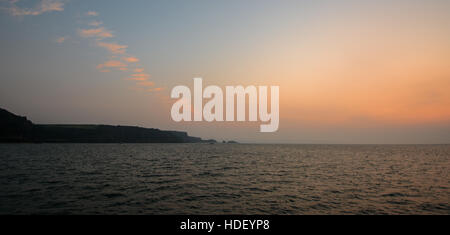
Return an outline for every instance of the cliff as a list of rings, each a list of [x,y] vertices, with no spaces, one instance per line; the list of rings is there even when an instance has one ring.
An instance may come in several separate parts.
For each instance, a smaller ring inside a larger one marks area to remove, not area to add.
[[[0,142],[26,142],[32,138],[33,123],[25,117],[18,116],[0,108]]]
[[[202,140],[201,138],[189,136],[186,132],[172,131],[164,131],[159,129],[130,126],[94,125],[48,125],[34,124],[25,117],[18,116],[5,110],[0,108],[0,142],[26,142],[49,143],[188,143],[211,142],[215,142],[215,140]]]

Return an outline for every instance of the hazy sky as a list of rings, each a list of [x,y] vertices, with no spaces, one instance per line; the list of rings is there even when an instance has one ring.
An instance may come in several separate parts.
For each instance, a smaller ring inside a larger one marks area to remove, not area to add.
[[[403,1],[277,1],[252,0],[226,1],[163,0],[159,1],[139,0],[126,1],[110,0],[0,0],[0,106],[20,115],[26,116],[36,123],[93,123],[131,125],[188,131],[190,135],[218,139],[232,139],[245,142],[302,143],[450,143],[450,1],[443,0]],[[170,117],[170,107],[176,101],[169,98],[171,89],[179,84],[192,87],[193,77],[202,77],[206,85],[280,85],[280,127],[277,133],[259,133],[259,123],[174,123]]]

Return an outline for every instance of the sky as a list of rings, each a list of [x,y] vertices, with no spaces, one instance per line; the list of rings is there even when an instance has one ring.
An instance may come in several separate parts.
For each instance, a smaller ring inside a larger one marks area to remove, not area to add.
[[[224,1],[190,0],[151,1],[145,0],[120,1],[114,0],[0,0],[0,107],[22,116],[26,116],[35,123],[55,123],[133,125],[170,130],[186,131],[193,136],[253,143],[410,144],[450,143],[450,13],[450,1],[441,0],[351,1],[228,0]],[[193,86],[193,77],[202,77],[204,85],[231,86],[280,86],[280,129],[273,133],[259,133],[259,122],[174,122],[170,115],[171,106],[176,100],[170,98],[171,88],[180,85]]]

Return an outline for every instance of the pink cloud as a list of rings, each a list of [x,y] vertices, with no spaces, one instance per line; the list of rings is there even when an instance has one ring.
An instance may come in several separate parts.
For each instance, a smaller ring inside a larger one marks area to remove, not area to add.
[[[141,73],[137,74],[132,74],[130,78],[127,79],[131,80],[142,81],[147,81],[150,77],[150,75],[146,73]]]
[[[123,60],[129,63],[134,63],[139,62],[139,59],[135,57],[124,57]]]
[[[149,86],[154,86],[154,82],[150,81],[142,81],[138,83],[138,85],[142,86],[151,87]]]
[[[148,78],[138,77],[131,77],[126,79],[129,79],[127,80],[141,81],[146,81],[147,79]]]
[[[88,16],[97,16],[100,14],[97,12],[93,11],[89,11],[85,14]]]
[[[106,68],[120,68],[118,69],[122,70],[122,68],[126,68],[127,66],[126,64],[120,61],[112,60],[108,61],[105,62],[105,63],[97,65],[97,69],[102,70]]]
[[[159,87],[157,88],[151,88],[147,90],[151,92],[156,92],[164,90],[164,88]]]
[[[88,26],[98,27],[103,24],[101,21],[93,21],[87,24],[90,25]]]
[[[56,39],[56,42],[61,44],[62,43],[67,40],[68,37],[60,37]]]
[[[111,53],[116,54],[125,54],[126,50],[129,47],[126,45],[122,45],[115,43],[107,43],[99,41],[97,44],[100,47],[102,47],[110,51]]]
[[[113,35],[112,32],[108,30],[103,27],[99,27],[101,28],[87,29],[83,29],[79,31],[80,35],[83,37],[94,37],[98,39],[106,38],[110,38],[114,36]]]
[[[151,76],[149,74],[145,73],[142,73],[138,74],[132,74],[132,77],[139,77],[148,78]]]
[[[10,1],[10,7],[6,8],[5,9],[9,11],[11,15],[16,16],[35,16],[40,15],[47,12],[59,11],[63,11],[64,9],[64,4],[62,1],[58,0],[41,0],[35,7],[31,8],[21,8],[16,5],[16,3],[20,1],[18,0],[13,0],[15,1]]]

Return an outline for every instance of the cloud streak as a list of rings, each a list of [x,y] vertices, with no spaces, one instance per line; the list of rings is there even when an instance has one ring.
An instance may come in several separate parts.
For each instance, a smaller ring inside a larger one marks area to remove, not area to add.
[[[124,57],[123,60],[129,63],[135,63],[139,62],[139,59],[135,57]]]
[[[105,27],[99,27],[101,28],[83,29],[79,30],[79,34],[83,37],[90,37],[98,39],[109,38],[110,38],[114,37],[112,32],[111,31],[104,28]]]
[[[9,1],[9,6],[4,8],[5,9],[12,15],[15,16],[35,16],[43,14],[49,12],[59,12],[64,11],[64,2],[60,0],[42,0],[32,8],[22,8],[16,5],[21,0],[11,0],[13,1]]]
[[[60,44],[64,42],[69,38],[67,37],[60,37],[56,39],[56,42]]]
[[[94,11],[89,11],[85,14],[88,16],[97,16],[100,14],[98,12]]]
[[[95,40],[95,45],[106,50],[111,53],[110,58],[113,58],[95,67],[101,72],[111,72],[112,69],[124,72],[129,72],[127,80],[135,81],[137,86],[144,88],[148,91],[159,91],[163,88],[152,88],[156,84],[148,79],[152,76],[144,70],[138,63],[140,59],[127,53],[128,45],[124,45],[114,42],[108,42],[107,39],[115,38],[115,35],[111,31],[104,27],[99,27],[104,24],[100,21],[96,20],[86,24],[94,28],[82,29],[79,30],[79,35],[84,38],[90,38]],[[99,15],[96,11],[88,11],[85,16],[94,17]]]
[[[138,85],[146,87],[150,87],[155,85],[154,82],[150,81],[141,81],[143,82],[139,82]]]
[[[101,21],[93,21],[88,24],[89,26],[98,27],[103,24]]]
[[[109,60],[96,66],[97,69],[101,72],[107,73],[114,69],[115,70],[129,73],[127,79],[137,81],[136,85],[146,88],[154,86],[154,82],[149,80],[151,76],[149,73],[146,73],[139,63],[140,59],[127,53],[128,45],[119,44],[119,43],[106,41],[106,39],[116,38],[115,37],[114,33],[103,26],[103,22],[91,17],[98,17],[99,13],[95,11],[89,11],[84,14],[88,19],[87,28],[82,29],[78,29],[78,35],[83,38],[93,39],[96,46],[105,49],[111,54]],[[64,7],[66,0],[39,0],[33,7],[23,7],[22,0],[0,0],[3,4],[0,6],[0,10],[4,10],[13,16],[37,16],[45,13],[54,12],[60,12],[64,11]],[[54,39],[54,42],[61,44],[68,40],[70,36],[61,36]],[[157,91],[162,88],[152,88],[148,91]]]
[[[101,69],[108,68],[126,68],[128,65],[120,61],[115,60],[111,60],[98,65],[97,68],[101,70]]]
[[[148,80],[150,77],[150,75],[146,73],[141,73],[139,74],[132,74],[130,78],[128,78],[129,80],[144,81],[148,81]]]
[[[96,43],[98,46],[106,49],[113,54],[125,54],[128,47],[127,45],[122,45],[115,43],[108,43],[100,41]]]

